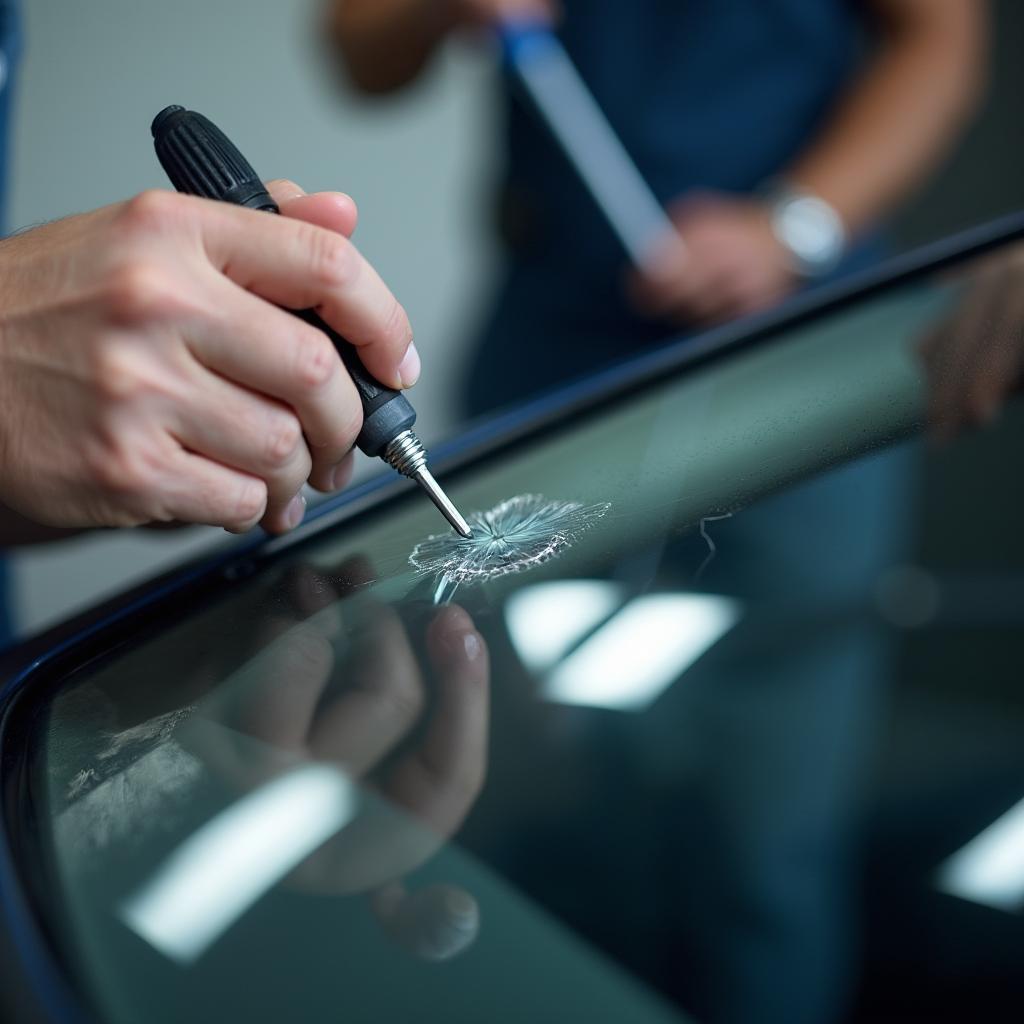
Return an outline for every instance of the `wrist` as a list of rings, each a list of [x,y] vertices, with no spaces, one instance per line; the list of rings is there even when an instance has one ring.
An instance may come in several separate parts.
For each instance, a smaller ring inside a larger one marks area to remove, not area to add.
[[[836,269],[848,247],[850,234],[839,212],[821,196],[808,189],[783,180],[775,180],[761,189],[762,200],[766,206],[772,231],[776,240],[785,252],[792,272],[802,279],[813,280],[827,275]]]

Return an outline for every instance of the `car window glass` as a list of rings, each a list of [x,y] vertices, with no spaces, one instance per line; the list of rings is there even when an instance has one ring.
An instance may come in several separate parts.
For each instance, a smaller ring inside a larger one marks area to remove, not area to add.
[[[912,887],[969,900],[970,871],[953,856],[1021,798],[1021,760],[1005,723],[1022,724],[1024,706],[999,688],[1012,652],[1013,616],[957,624],[964,591],[942,579],[943,559],[974,512],[953,502],[943,511],[947,542],[922,504],[925,459],[962,459],[1020,428],[1013,406],[987,435],[964,435],[931,457],[916,436],[926,419],[949,434],[989,415],[982,402],[1021,367],[1004,348],[990,352],[992,316],[1014,316],[1003,303],[1018,257],[1013,249],[870,296],[543,432],[453,477],[447,489],[462,510],[536,517],[512,554],[481,554],[488,571],[459,575],[458,560],[409,559],[442,526],[430,504],[414,493],[325,531],[176,620],[148,628],[62,685],[40,717],[35,795],[41,807],[46,870],[61,909],[50,923],[88,996],[114,1021],[199,1019],[506,1020],[672,1021],[705,1016],[756,1020],[757,1007],[792,1006],[792,1019],[830,1020],[857,998],[883,998],[861,979],[865,935],[881,980],[893,962],[924,992],[930,970],[909,966],[873,930],[872,912],[887,899],[906,904],[894,927],[913,930]],[[953,808],[956,841],[928,843],[928,799],[949,793],[945,755],[970,763],[971,745],[950,739],[962,692],[928,685],[907,636],[956,631],[991,653],[992,692],[981,684],[972,706],[983,730],[1002,730],[981,759],[1000,784]],[[916,738],[930,728],[944,741],[915,776],[887,746],[891,729],[908,729],[905,706],[920,710]],[[910,805],[921,828],[911,834],[887,818]],[[871,857],[874,841],[906,858]],[[992,533],[1007,529],[992,498]]]

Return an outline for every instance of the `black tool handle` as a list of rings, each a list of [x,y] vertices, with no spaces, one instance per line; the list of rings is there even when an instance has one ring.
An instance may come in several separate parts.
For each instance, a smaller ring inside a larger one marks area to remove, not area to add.
[[[162,110],[153,121],[152,128],[157,156],[175,188],[181,192],[273,213],[280,212],[259,176],[231,141],[211,122],[201,114],[173,105]],[[331,339],[360,395],[364,416],[363,427],[356,444],[368,456],[379,456],[393,439],[414,425],[417,414],[403,393],[385,386],[370,375],[363,365],[356,348],[328,325],[312,309],[295,313]]]

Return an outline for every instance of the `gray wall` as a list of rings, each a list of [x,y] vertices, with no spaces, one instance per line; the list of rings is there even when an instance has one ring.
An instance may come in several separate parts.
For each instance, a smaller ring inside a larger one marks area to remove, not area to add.
[[[309,188],[342,188],[357,197],[362,217],[357,240],[410,310],[426,370],[416,395],[423,435],[428,442],[454,427],[452,386],[468,321],[484,298],[493,257],[480,231],[481,189],[493,148],[487,55],[458,46],[416,93],[395,103],[362,105],[340,94],[318,47],[315,28],[320,0],[182,0],[161,4],[130,0],[26,0],[29,47],[20,82],[15,138],[12,224],[23,226],[114,201],[164,181],[150,149],[148,125],[155,112],[171,101],[199,108],[230,129],[265,176],[290,176]],[[960,153],[900,221],[900,238],[911,244],[1024,204],[1024,155],[1019,110],[1024,81],[1016,52],[1024,38],[1024,3],[1001,0],[993,98]],[[17,611],[23,629],[40,627],[179,558],[183,550],[218,543],[222,534],[199,530],[170,539],[134,531],[80,540],[15,556]]]

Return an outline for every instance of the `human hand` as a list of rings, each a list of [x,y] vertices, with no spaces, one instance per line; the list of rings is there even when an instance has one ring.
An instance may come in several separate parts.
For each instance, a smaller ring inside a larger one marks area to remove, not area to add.
[[[939,439],[950,438],[966,427],[991,422],[1010,394],[1024,384],[1024,245],[1017,245],[1008,251],[982,258],[974,268],[964,296],[952,313],[926,335],[919,347],[929,391],[927,420],[934,435]]]
[[[686,325],[708,325],[756,312],[777,303],[798,285],[787,254],[775,237],[767,208],[753,199],[714,193],[702,193],[682,198],[670,212],[683,245],[667,242],[643,273],[635,273],[630,283],[636,306],[649,315],[668,318]]]
[[[463,821],[483,784],[487,740],[488,662],[485,644],[463,609],[451,605],[435,615],[426,630],[427,672],[421,671],[405,628],[392,609],[377,604],[366,606],[346,658],[334,653],[345,646],[345,613],[327,597],[335,587],[327,578],[325,588],[302,584],[309,607],[322,606],[301,624],[282,634],[206,699],[180,737],[218,777],[237,792],[252,792],[298,763],[336,764],[360,788],[359,812],[340,832],[306,857],[290,876],[290,885],[339,896],[366,893],[388,934],[412,952],[427,959],[448,959],[475,939],[479,916],[475,900],[460,888],[439,884],[409,895],[401,879],[429,859]],[[365,570],[351,565],[345,575],[356,580]]]
[[[270,186],[284,216],[275,217],[225,204],[159,191],[33,230],[0,242],[0,487],[7,505],[36,522],[61,527],[127,526],[176,520],[222,526],[238,533],[259,523],[275,533],[296,526],[304,514],[300,489],[307,480],[322,491],[343,487],[351,469],[349,454],[363,418],[357,392],[327,336],[283,310],[313,308],[357,347],[370,373],[394,387],[411,385],[420,371],[407,316],[375,272],[348,240],[357,220],[353,202],[340,194],[307,195],[288,181]]]

